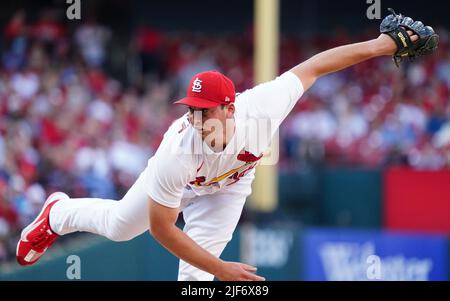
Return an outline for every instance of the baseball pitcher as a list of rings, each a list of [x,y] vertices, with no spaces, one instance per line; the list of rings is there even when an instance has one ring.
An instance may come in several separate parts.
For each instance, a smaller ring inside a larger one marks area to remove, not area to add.
[[[187,113],[173,123],[167,131],[157,151],[132,187],[120,201],[90,198],[74,199],[59,191],[49,196],[37,218],[23,230],[17,248],[17,260],[22,266],[36,263],[59,236],[78,231],[94,233],[115,241],[127,241],[147,231],[166,248],[180,259],[178,280],[187,280],[250,280],[260,281],[265,279],[256,274],[256,268],[240,262],[227,262],[220,259],[220,255],[231,238],[240,217],[246,198],[250,195],[256,167],[275,132],[305,91],[309,89],[319,77],[379,56],[392,56],[396,64],[434,52],[437,48],[438,38],[431,27],[392,11],[381,23],[379,38],[327,50],[314,56],[271,81],[260,85],[236,95],[233,83],[224,75],[215,71],[202,72],[193,77],[188,88],[186,97],[175,103],[188,107]],[[184,229],[180,229],[175,225],[180,211],[185,221]]]

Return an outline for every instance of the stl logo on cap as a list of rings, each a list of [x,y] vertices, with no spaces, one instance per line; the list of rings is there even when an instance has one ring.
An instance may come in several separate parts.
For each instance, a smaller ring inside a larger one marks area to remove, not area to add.
[[[201,86],[202,81],[202,79],[201,81],[198,77],[193,81],[192,92],[195,92],[200,93],[202,88],[202,84]]]
[[[235,88],[233,82],[223,74],[214,70],[202,72],[193,76],[187,88],[187,96],[175,102],[175,103],[197,108],[208,109],[214,108],[220,105],[227,105],[235,101]]]

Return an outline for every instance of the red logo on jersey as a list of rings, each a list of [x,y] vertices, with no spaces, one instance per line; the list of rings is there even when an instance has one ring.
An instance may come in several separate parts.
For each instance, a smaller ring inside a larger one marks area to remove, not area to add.
[[[255,162],[261,159],[263,155],[262,154],[258,157],[257,157],[251,153],[247,151],[243,151],[245,152],[238,154],[237,159],[241,161],[247,162],[247,163],[251,162]]]
[[[245,151],[238,154],[237,159],[246,163],[241,166],[231,170],[223,174],[208,181],[207,182],[205,176],[196,177],[196,180],[190,182],[191,185],[197,186],[206,186],[215,185],[219,182],[225,179],[229,179],[233,180],[232,182],[227,184],[227,186],[231,185],[239,181],[241,177],[245,176],[245,175],[257,165],[257,161],[261,159],[263,155],[257,157],[249,152]],[[197,170],[197,172],[200,170],[204,163],[203,161],[201,165]]]
[[[226,186],[228,186],[234,184],[240,180],[240,178],[244,176],[258,164],[255,163],[253,164],[243,171],[239,173],[240,172],[236,172],[231,176],[228,178],[233,180],[235,180],[234,181],[227,184]]]
[[[206,180],[205,176],[199,176],[201,177],[196,177],[196,180],[190,182],[191,185],[200,186],[202,186],[202,182],[203,184]]]

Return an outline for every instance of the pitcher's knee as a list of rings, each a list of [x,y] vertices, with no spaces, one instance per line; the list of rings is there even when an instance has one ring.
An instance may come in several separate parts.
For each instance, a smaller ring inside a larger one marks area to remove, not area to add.
[[[125,223],[118,221],[117,221],[112,225],[110,226],[107,237],[109,239],[116,242],[121,242],[128,241],[132,239],[137,236],[135,232],[131,226]]]

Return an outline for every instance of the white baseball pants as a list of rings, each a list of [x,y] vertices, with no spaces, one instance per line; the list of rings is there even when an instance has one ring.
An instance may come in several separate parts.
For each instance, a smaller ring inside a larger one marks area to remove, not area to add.
[[[100,235],[114,241],[127,241],[149,230],[148,196],[144,189],[145,173],[145,169],[121,201],[91,198],[85,198],[62,200],[56,203],[50,211],[50,226],[57,234],[62,235],[78,231],[88,232]],[[221,191],[212,195],[198,196],[188,201],[192,204],[183,210],[185,225],[183,231],[202,247],[217,257],[219,257],[227,244],[231,239],[241,214],[246,199],[243,195]],[[214,276],[180,260],[178,278],[181,281],[194,280],[209,281],[213,280]]]

